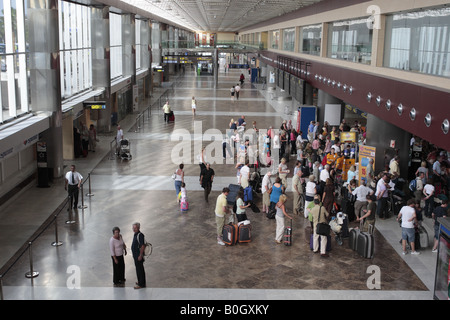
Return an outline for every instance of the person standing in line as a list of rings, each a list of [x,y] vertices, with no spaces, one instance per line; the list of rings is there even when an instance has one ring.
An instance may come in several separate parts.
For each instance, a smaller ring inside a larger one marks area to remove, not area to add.
[[[292,182],[292,191],[294,196],[293,199],[293,210],[294,214],[299,215],[303,212],[303,208],[302,207],[303,205],[302,200],[303,190],[302,183],[302,179],[301,177],[303,173],[302,170],[297,170],[293,177]]]
[[[441,206],[435,208],[432,214],[432,218],[434,219],[434,242],[432,250],[433,254],[434,253],[438,252],[439,236],[440,223],[436,220],[441,217],[445,218],[447,217],[449,212],[448,207],[448,200],[446,199],[445,198],[442,202]]]
[[[423,191],[424,197],[423,199],[425,202],[424,212],[425,216],[430,218],[432,215],[433,208],[434,204],[434,198],[435,188],[433,184],[433,179],[429,178],[431,179],[428,179],[427,184],[423,187]]]
[[[124,285],[125,281],[126,281],[125,276],[125,266],[124,257],[127,253],[126,246],[120,233],[120,227],[115,227],[112,229],[113,235],[110,239],[109,243],[112,261],[113,267],[113,282],[114,286]]]
[[[204,194],[205,200],[208,204],[208,197],[211,191],[215,173],[213,169],[210,167],[210,163],[206,163],[206,167],[202,170],[200,180],[200,184],[204,190]]]
[[[269,212],[270,200],[270,194],[272,186],[271,177],[272,173],[273,172],[269,171],[264,175],[262,182],[261,188],[261,192],[263,196],[262,200],[263,204],[262,212],[267,214]]]
[[[420,253],[415,250],[415,232],[414,223],[416,222],[415,201],[414,199],[408,199],[406,206],[403,206],[398,215],[397,220],[398,222],[401,218],[402,238],[402,246],[403,252],[401,253],[405,256],[407,252],[406,249],[406,242],[409,241],[411,248],[411,254],[416,255]]]
[[[367,181],[366,185],[369,187],[371,187],[371,184],[374,179],[375,175],[374,172],[374,168],[373,163],[374,165],[374,159],[372,158],[370,158],[366,170],[366,175]]]
[[[136,270],[137,280],[136,284],[133,289],[140,289],[146,287],[146,278],[144,266],[144,261],[145,239],[144,235],[140,231],[140,222],[136,222],[132,224],[132,229],[134,233],[132,244],[131,248]]]
[[[270,200],[269,211],[271,208],[275,208],[276,203],[278,203],[279,199],[279,198],[283,193],[284,195],[285,190],[282,184],[281,179],[280,177],[276,177],[275,182],[272,186],[270,190]]]
[[[226,214],[229,210],[228,206],[227,197],[230,191],[229,188],[225,187],[224,189],[223,187],[222,193],[217,197],[215,211],[216,228],[218,244],[222,245],[226,245],[223,241],[223,229],[225,221],[225,216]]]
[[[240,88],[239,84],[236,84],[235,88],[235,92],[236,100],[239,100],[240,93],[241,87]]]
[[[372,194],[368,194],[366,197],[367,204],[367,208],[362,211],[364,213],[361,217],[357,216],[356,221],[358,222],[363,221],[363,232],[368,232],[369,226],[370,225],[375,226],[376,210],[377,205],[375,201],[376,197]]]
[[[249,159],[246,159],[245,162],[244,166],[240,169],[240,179],[239,179],[241,187],[245,189],[246,188],[249,186],[250,169],[249,166]]]
[[[120,142],[123,138],[124,140],[123,130],[122,130],[120,125],[117,126],[116,141],[116,154],[119,155],[120,151]]]
[[[282,243],[282,238],[284,233],[285,225],[285,216],[292,220],[293,218],[289,215],[287,214],[285,206],[285,202],[287,201],[287,195],[284,194],[280,195],[279,200],[276,204],[275,206],[276,210],[276,216],[275,214],[276,222],[276,231],[275,242],[278,244]]]
[[[72,204],[74,209],[77,209],[78,203],[79,190],[81,186],[82,180],[83,178],[81,174],[76,171],[75,166],[76,165],[71,165],[70,171],[67,172],[65,176],[65,190],[67,190],[70,201],[70,205],[68,209],[72,208]]]
[[[171,112],[171,108],[169,104],[169,103],[168,99],[164,105],[163,105],[164,119],[165,122],[169,123],[169,117]]]
[[[195,98],[193,95],[191,102],[192,113],[194,117],[196,115],[196,111],[197,103]]]
[[[383,220],[388,217],[388,188],[390,188],[389,183],[390,179],[387,172],[379,180],[377,183],[376,189],[377,203],[377,214],[379,218]]]
[[[357,187],[353,190],[352,194],[356,196],[356,200],[354,206],[355,213],[356,217],[361,217],[368,204],[366,196],[374,193],[372,189],[366,186],[366,182],[363,178],[361,181],[361,185]]]
[[[313,252],[316,253],[319,251],[319,236],[320,238],[320,249],[322,257],[328,257],[328,254],[326,253],[327,241],[328,241],[327,236],[319,235],[316,232],[318,222],[319,223],[328,223],[328,219],[329,215],[328,211],[320,204],[320,200],[318,198],[314,198],[314,206],[311,210],[311,214],[313,222]]]
[[[184,183],[184,174],[183,167],[184,169],[184,164],[180,164],[178,169],[175,172],[175,184],[176,196],[178,200],[178,196],[181,190],[181,184]]]

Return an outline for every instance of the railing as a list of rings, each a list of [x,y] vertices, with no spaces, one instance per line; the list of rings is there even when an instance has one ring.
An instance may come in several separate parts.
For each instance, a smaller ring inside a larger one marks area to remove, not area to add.
[[[176,78],[174,82],[172,82],[168,89],[164,91],[160,97],[155,101],[152,103],[150,103],[148,107],[140,113],[138,115],[136,118],[134,128],[135,126],[135,132],[137,133],[144,126],[145,122],[145,115],[147,115],[147,119],[151,119],[150,118],[152,114],[152,109],[157,111],[159,115],[160,113],[162,108],[165,103],[169,98],[169,94],[173,94],[175,86],[179,81],[181,78],[182,74]],[[115,158],[110,157],[111,160],[114,160]]]
[[[14,261],[10,260],[0,271],[0,300],[4,300],[3,287],[3,280],[7,274],[18,262],[26,252],[28,252],[30,269],[25,273],[25,277],[31,279],[32,286],[34,283],[33,279],[39,275],[38,271],[34,270],[32,247],[34,242],[53,224],[55,228],[55,241],[50,244],[55,248],[64,244],[58,239],[58,228],[57,219],[63,210],[69,205],[68,209],[68,218],[65,223],[70,224],[75,223],[72,217],[72,211],[70,207],[70,197],[67,197],[63,202],[50,216],[36,232],[17,252],[14,256]],[[91,190],[91,173],[88,173],[87,179],[83,181],[80,187],[81,197],[81,205],[77,207],[83,210],[88,207],[84,203],[84,184],[88,181],[89,190],[86,196],[90,197],[94,195]]]

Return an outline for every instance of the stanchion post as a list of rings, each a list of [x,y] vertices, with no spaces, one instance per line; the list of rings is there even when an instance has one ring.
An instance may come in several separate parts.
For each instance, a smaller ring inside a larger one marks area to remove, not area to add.
[[[88,183],[89,189],[87,194],[85,195],[89,197],[94,196],[94,194],[92,194],[91,189],[91,173],[88,173]]]
[[[33,279],[33,278],[38,276],[39,274],[39,272],[33,270],[33,266],[32,251],[32,242],[29,242],[29,255],[30,267],[30,271],[26,273],[25,272],[25,277]]]
[[[52,246],[57,247],[57,246],[61,246],[62,244],[62,242],[58,241],[58,237],[57,220],[57,215],[55,215],[55,240],[52,244]]]
[[[81,205],[77,207],[80,209],[84,209],[83,210],[88,207],[87,206],[87,205],[84,204],[84,194],[83,187],[84,183],[82,183],[81,186]]]

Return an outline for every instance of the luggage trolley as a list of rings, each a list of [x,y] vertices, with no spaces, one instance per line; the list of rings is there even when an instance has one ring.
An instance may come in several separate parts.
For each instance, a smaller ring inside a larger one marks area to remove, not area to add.
[[[119,142],[120,144],[119,155],[122,160],[131,160],[132,158],[132,157],[130,153],[130,143],[128,139],[123,139]]]

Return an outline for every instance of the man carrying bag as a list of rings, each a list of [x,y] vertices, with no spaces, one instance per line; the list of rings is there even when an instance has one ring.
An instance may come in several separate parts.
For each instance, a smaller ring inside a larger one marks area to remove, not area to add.
[[[320,245],[321,257],[328,257],[328,254],[326,252],[327,243],[328,239],[327,238],[330,233],[330,227],[327,218],[329,217],[329,213],[327,211],[324,207],[320,205],[320,199],[314,199],[315,206],[311,210],[311,214],[313,218],[313,252],[317,253],[319,249],[319,245]],[[320,238],[320,244],[319,242],[319,236]]]

